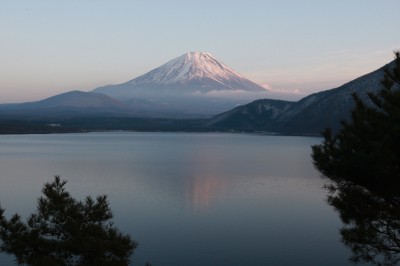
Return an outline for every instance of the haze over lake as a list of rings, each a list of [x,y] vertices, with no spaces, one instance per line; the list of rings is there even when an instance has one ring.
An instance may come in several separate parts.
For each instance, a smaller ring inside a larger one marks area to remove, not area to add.
[[[36,199],[40,196],[43,183],[51,181],[56,174],[68,180],[67,189],[74,197],[82,199],[87,195],[108,194],[115,217],[115,225],[123,232],[128,233],[140,243],[132,258],[132,265],[143,265],[147,260],[155,266],[254,265],[351,265],[347,260],[351,253],[340,243],[338,229],[342,226],[339,217],[325,201],[326,191],[322,188],[325,181],[313,167],[310,156],[311,150],[310,146],[321,142],[322,138],[209,133],[118,133],[63,134],[51,135],[3,135],[0,139],[0,201],[8,217],[16,211],[26,217],[36,209]],[[14,265],[13,258],[2,255],[0,265]]]

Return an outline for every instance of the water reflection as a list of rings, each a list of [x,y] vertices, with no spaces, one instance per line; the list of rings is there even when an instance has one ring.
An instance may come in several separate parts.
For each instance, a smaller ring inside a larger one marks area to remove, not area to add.
[[[347,246],[351,248],[353,254],[350,259],[354,262],[368,262],[379,265],[397,265],[400,261],[400,197],[382,190],[372,192],[372,190],[360,185],[348,182],[337,182],[327,185],[329,192],[328,199],[328,203],[332,206],[339,212],[341,219],[344,224],[340,231],[343,243]]]
[[[225,181],[215,176],[210,175],[208,176],[196,176],[193,178],[189,179],[190,183],[189,182],[188,187],[185,191],[185,198],[188,203],[194,211],[202,210],[210,208],[215,200],[217,195],[221,194],[226,186]]]
[[[320,142],[319,138],[265,136],[237,134],[91,133],[87,134],[33,136],[3,136],[0,140],[0,201],[10,212],[15,211],[26,217],[35,209],[41,186],[56,173],[70,180],[68,188],[74,197],[81,199],[86,195],[108,194],[115,216],[116,226],[140,242],[133,258],[133,265],[144,265],[146,261],[151,261],[153,265],[195,266],[212,265],[320,265],[328,266],[350,265],[347,259],[350,253],[340,242],[337,228],[341,225],[338,217],[324,201],[325,193],[321,188],[323,181],[312,166],[309,151],[310,145]],[[0,266],[15,265],[11,259],[0,255]]]

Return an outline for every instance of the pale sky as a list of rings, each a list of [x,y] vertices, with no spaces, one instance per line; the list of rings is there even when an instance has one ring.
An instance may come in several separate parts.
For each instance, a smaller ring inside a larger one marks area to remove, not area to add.
[[[399,0],[279,0],[275,1],[263,0],[206,0],[202,1],[174,0],[64,0],[0,0],[0,103],[38,100],[71,90],[89,91],[99,86],[122,83],[141,75],[189,51],[210,52],[215,57],[254,82],[268,86],[273,93],[281,93],[281,99],[298,98],[319,91],[337,87],[350,80],[379,68],[393,59],[393,50],[400,49],[400,36],[398,28]]]

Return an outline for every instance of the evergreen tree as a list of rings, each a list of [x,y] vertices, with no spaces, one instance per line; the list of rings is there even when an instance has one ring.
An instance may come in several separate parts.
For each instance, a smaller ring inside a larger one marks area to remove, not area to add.
[[[342,123],[342,129],[335,135],[330,129],[326,129],[323,135],[325,139],[323,143],[312,147],[312,157],[316,168],[329,179],[327,186],[329,191],[328,198],[328,203],[336,209],[339,213],[344,225],[340,231],[343,243],[352,249],[353,254],[351,260],[355,262],[367,262],[379,265],[398,265],[400,261],[400,52],[396,51],[395,60],[385,71],[382,89],[378,95],[368,93],[370,103],[362,102],[357,95],[353,95],[356,104],[352,112],[351,121]]]
[[[387,192],[387,188],[392,188],[391,193],[400,194],[400,181],[400,51],[395,51],[395,60],[393,69],[385,69],[385,77],[382,82],[383,88],[378,95],[368,93],[371,103],[364,103],[357,95],[353,95],[356,105],[352,112],[351,122],[342,122],[342,128],[335,136],[330,129],[326,129],[323,135],[325,139],[322,145],[312,146],[312,157],[316,168],[326,176],[336,182],[352,182],[359,184],[376,191],[383,189]]]
[[[399,265],[400,261],[400,198],[386,195],[380,191],[380,194],[374,193],[362,186],[348,183],[337,183],[333,182],[329,187],[329,191],[327,201],[338,212],[343,223],[343,225],[340,231],[342,242],[351,249],[352,253],[350,260],[357,263],[365,263],[390,266]]]
[[[65,189],[66,181],[56,176],[53,182],[45,184],[42,190],[44,195],[38,199],[37,211],[29,217],[27,223],[22,222],[19,214],[14,214],[9,221],[4,215],[4,209],[0,209],[0,227],[1,251],[15,255],[19,264],[37,265],[100,265],[128,265],[130,257],[138,244],[128,235],[121,234],[118,229],[114,228],[111,221],[113,217],[106,195],[98,196],[95,200],[89,196],[83,202],[75,200]]]

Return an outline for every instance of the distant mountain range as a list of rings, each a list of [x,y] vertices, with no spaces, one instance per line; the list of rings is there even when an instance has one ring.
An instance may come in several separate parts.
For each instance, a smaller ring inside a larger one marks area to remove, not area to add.
[[[265,97],[269,93],[266,89],[247,79],[208,53],[196,52],[190,52],[172,60],[161,66],[141,76],[122,84],[105,86],[96,89],[91,92],[80,92],[76,91],[64,93],[41,101],[17,104],[6,104],[0,105],[0,112],[14,116],[63,115],[84,115],[85,113],[89,116],[98,115],[128,115],[137,117],[158,118],[202,118],[209,117],[259,98]]]
[[[42,124],[60,124],[65,127],[61,130],[58,126],[56,132],[68,132],[67,126],[73,131],[119,129],[129,130],[192,131],[259,131],[289,134],[319,134],[326,126],[338,130],[341,120],[347,120],[354,105],[352,94],[357,93],[364,101],[368,102],[367,92],[379,92],[386,67],[391,67],[391,63],[377,70],[345,84],[337,88],[312,94],[296,102],[266,99],[250,101],[268,95],[267,90],[245,78],[207,53],[192,52],[181,56],[137,78],[122,84],[100,87],[91,92],[72,91],[54,96],[41,101],[15,104],[0,104],[0,134],[5,124],[9,125],[4,132],[12,132],[12,128],[24,128],[24,121],[30,121],[28,126],[43,130]],[[51,126],[45,130],[53,131],[55,127]]]

